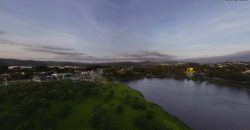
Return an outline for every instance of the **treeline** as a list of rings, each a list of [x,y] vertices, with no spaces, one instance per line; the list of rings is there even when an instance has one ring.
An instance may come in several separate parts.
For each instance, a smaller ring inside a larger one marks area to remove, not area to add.
[[[188,78],[185,73],[186,69],[189,67],[193,67],[195,72],[194,75],[193,79],[201,80],[218,79],[228,80],[237,82],[241,82],[250,83],[250,73],[241,73],[243,72],[249,68],[250,68],[250,65],[229,65],[221,67],[215,64],[216,65],[202,64],[198,64],[192,63],[194,64],[173,65],[154,65],[150,66],[132,67],[123,68],[121,67],[116,67],[114,66],[104,70],[104,75],[110,79],[115,80],[126,80],[139,78],[148,77],[163,77],[184,78]]]

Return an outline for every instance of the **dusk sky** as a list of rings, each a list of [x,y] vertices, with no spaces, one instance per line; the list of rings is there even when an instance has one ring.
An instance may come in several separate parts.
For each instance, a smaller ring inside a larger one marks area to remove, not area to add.
[[[127,61],[158,60],[169,60],[204,57],[221,56],[250,50],[250,1],[246,0],[239,0],[235,1],[225,0],[0,0],[0,58],[30,59],[37,60],[45,60],[66,61],[89,62]]]

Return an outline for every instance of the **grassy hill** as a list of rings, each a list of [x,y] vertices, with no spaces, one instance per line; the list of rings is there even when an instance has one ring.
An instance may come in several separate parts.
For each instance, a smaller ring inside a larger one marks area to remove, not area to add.
[[[72,81],[63,81],[59,82],[39,83],[32,82],[19,84],[13,84],[7,87],[3,86],[0,86],[0,129],[6,129],[10,130],[14,129],[23,130],[30,130],[28,129],[37,130],[52,130],[56,129],[61,130],[141,130],[185,130],[189,129],[185,125],[165,112],[157,105],[147,102],[140,93],[121,83],[112,83],[108,81],[95,83],[79,81],[76,82]]]

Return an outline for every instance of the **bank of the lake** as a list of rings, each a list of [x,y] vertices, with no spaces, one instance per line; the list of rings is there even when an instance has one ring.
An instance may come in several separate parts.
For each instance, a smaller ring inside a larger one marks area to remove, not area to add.
[[[95,130],[145,130],[188,130],[189,128],[176,118],[167,113],[158,105],[146,101],[141,93],[121,83],[114,83],[106,80],[95,83],[82,81],[65,81],[55,82],[39,83],[31,82],[10,84],[8,87],[0,86],[0,98],[1,102],[0,107],[0,129],[6,129],[11,130],[15,129],[26,130],[32,129],[40,130],[44,129],[59,130],[82,130],[86,129]]]
[[[160,105],[163,109],[167,111],[172,115],[176,116],[186,124],[195,130],[235,130],[239,130],[250,129],[250,123],[249,125],[250,115],[247,113],[250,113],[250,90],[246,88],[235,87],[231,87],[224,85],[220,85],[209,82],[194,81],[190,80],[182,79],[179,80],[175,79],[153,78],[149,79],[143,79],[127,82],[128,85],[142,93],[146,99],[150,101]]]

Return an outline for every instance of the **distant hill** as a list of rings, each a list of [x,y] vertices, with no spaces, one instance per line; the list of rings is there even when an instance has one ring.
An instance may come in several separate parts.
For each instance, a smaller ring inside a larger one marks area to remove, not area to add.
[[[0,66],[83,66],[88,64],[83,63],[71,62],[65,62],[49,61],[43,61],[27,60],[11,59],[0,59]]]
[[[102,63],[85,63],[73,62],[69,62],[51,61],[42,61],[28,60],[10,59],[0,59],[0,66],[87,66],[94,65],[109,66],[114,65],[123,67],[132,66],[152,65],[159,64],[174,64],[181,63],[178,61],[174,61],[156,62],[147,61],[139,62],[120,62]]]
[[[187,62],[189,61],[201,63],[211,63],[226,62],[240,61],[243,62],[250,62],[250,51],[241,51],[243,52],[239,52],[232,54],[222,56],[210,57],[199,58],[187,59],[182,60]]]

